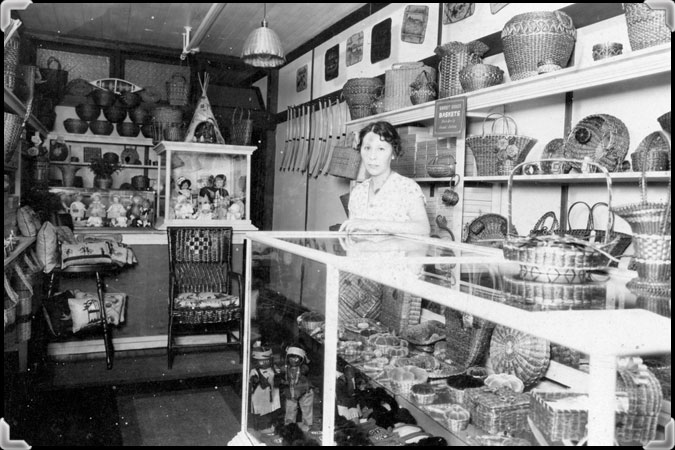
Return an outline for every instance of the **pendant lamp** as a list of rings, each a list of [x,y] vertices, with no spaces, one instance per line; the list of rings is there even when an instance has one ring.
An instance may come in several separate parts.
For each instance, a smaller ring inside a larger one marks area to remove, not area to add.
[[[255,67],[261,67],[272,68],[277,67],[285,63],[285,55],[279,37],[272,29],[268,28],[268,23],[266,19],[266,4],[264,4],[264,17],[260,27],[252,31],[245,41],[241,57],[244,62]]]

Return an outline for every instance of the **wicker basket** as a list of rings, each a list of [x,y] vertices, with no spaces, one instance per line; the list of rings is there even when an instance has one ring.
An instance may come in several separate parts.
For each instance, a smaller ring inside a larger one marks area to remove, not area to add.
[[[670,157],[670,147],[667,139],[662,132],[653,132],[643,139],[635,151],[631,155],[631,159],[633,171],[642,171],[642,163],[646,164],[645,171],[662,171],[670,169],[669,161]]]
[[[113,105],[103,108],[103,112],[105,117],[109,122],[114,123],[120,123],[124,121],[127,115],[127,111],[124,107],[116,105]]]
[[[416,403],[421,405],[425,405],[432,404],[436,398],[436,394],[430,384],[424,383],[419,383],[412,386],[411,391],[411,396]]]
[[[253,125],[253,121],[250,117],[250,110],[248,110],[248,115],[246,119],[243,118],[244,111],[243,107],[238,117],[237,116],[237,108],[234,108],[231,124],[231,135],[232,145],[250,145]]]
[[[435,79],[435,69],[433,79],[429,77],[427,70],[423,70],[417,77],[414,82],[410,84],[410,100],[413,105],[425,103],[435,100],[438,94],[438,85]]]
[[[411,326],[419,324],[421,317],[421,307],[422,299],[400,290],[389,287],[383,286],[382,292],[381,312],[379,318],[383,325],[397,333],[399,333]]]
[[[519,304],[546,306],[548,310],[556,307],[567,309],[589,309],[593,307],[600,307],[604,305],[606,296],[606,285],[602,283],[588,283],[589,275],[585,271],[580,275],[574,273],[555,275],[553,271],[543,273],[532,274],[526,268],[521,268],[521,272],[517,278],[504,275],[504,290],[507,301]],[[567,278],[575,279],[580,282],[574,283],[568,283]],[[566,278],[564,283],[557,282],[559,278]],[[529,281],[530,276],[535,281]]]
[[[101,109],[99,105],[87,103],[82,103],[77,105],[75,109],[76,113],[80,119],[86,121],[90,121],[98,119]]]
[[[582,163],[586,158],[603,166],[610,172],[618,171],[628,152],[630,142],[630,138],[627,126],[619,119],[609,114],[595,114],[586,117],[576,124],[569,134],[564,145],[564,158],[580,161],[570,165],[580,171]]]
[[[411,85],[418,77],[421,73],[426,72],[429,82],[436,82],[436,70],[419,62],[411,62],[409,63],[399,63],[393,64],[390,70],[385,71],[384,98],[384,111],[387,112],[410,106],[412,106],[411,95]]]
[[[476,162],[478,176],[491,176],[500,174],[499,167],[499,157],[504,153],[517,164],[523,162],[532,148],[538,140],[525,136],[518,135],[517,125],[511,117],[497,113],[491,113],[484,119],[482,129],[482,135],[478,136],[469,136],[466,140],[466,146],[470,148]],[[491,117],[496,117],[492,124],[492,134],[485,134],[485,124]],[[495,125],[502,120],[503,128],[501,134],[495,134]]]
[[[117,132],[120,136],[127,137],[135,137],[139,135],[140,129],[139,125],[132,122],[121,122],[116,125]]]
[[[361,163],[361,155],[359,151],[355,150],[350,146],[336,146],[333,151],[333,155],[330,162],[328,173],[334,176],[355,180],[357,178]]]
[[[668,27],[666,21],[665,10],[653,10],[649,5],[638,3],[623,3],[628,31],[628,36],[632,51],[634,51],[671,42],[671,31]]]
[[[455,160],[453,156],[447,153],[446,155],[434,157],[428,162],[426,166],[426,170],[429,176],[434,178],[449,177],[453,177],[455,174]]]
[[[139,93],[135,92],[128,91],[121,93],[119,100],[121,105],[130,110],[135,108],[140,105],[141,101],[141,97]]]
[[[450,409],[444,413],[446,424],[449,430],[456,433],[467,428],[470,420],[470,414],[468,410],[459,405],[451,405]]]
[[[658,117],[657,120],[665,132],[671,133],[671,113],[670,111]]]
[[[136,107],[136,108],[129,110],[129,117],[133,123],[140,125],[146,124],[151,119],[150,115],[146,109],[141,106]]]
[[[525,387],[532,386],[542,378],[548,366],[550,358],[550,346],[548,341],[533,336],[498,324],[493,331],[490,347],[490,357],[495,373],[505,373],[514,375],[524,382]]]
[[[489,49],[485,44],[479,41],[473,41],[469,43],[465,43],[453,41],[444,44],[435,48],[434,52],[441,58],[439,65],[439,93],[438,98],[444,98],[460,94],[464,92],[459,79],[460,71],[468,64],[477,64],[482,62],[481,58]]]
[[[6,163],[12,160],[15,153],[15,150],[21,136],[23,119],[19,116],[11,113],[5,112],[4,115],[4,159]]]
[[[378,78],[352,78],[347,81],[343,87],[342,93],[346,100],[349,107],[352,120],[369,116],[372,114],[371,107],[375,99],[379,97],[383,88],[383,82]]]
[[[547,143],[542,152],[541,159],[554,159],[563,157],[564,153],[564,140],[561,138],[556,138]],[[555,163],[548,161],[541,161],[540,166],[543,174],[562,174],[564,171],[564,165],[560,163]]]
[[[447,378],[448,392],[449,397],[452,402],[466,407],[465,398],[465,393],[467,389],[476,388],[484,386],[483,380],[466,374],[451,375]]]
[[[189,90],[189,85],[187,79],[181,73],[174,73],[171,78],[170,81],[166,82],[167,96],[169,104],[175,106],[184,106],[188,104]]]
[[[114,125],[110,122],[106,121],[96,120],[89,122],[89,126],[92,132],[97,135],[110,135],[114,129]]]
[[[516,15],[505,24],[501,34],[504,50],[504,55],[511,80],[518,80],[538,75],[538,64],[542,62],[562,68],[567,66],[576,41],[576,30],[571,18],[561,11],[543,12],[532,12]]]
[[[468,389],[466,393],[466,402],[471,415],[472,423],[491,434],[507,433],[514,434],[528,430],[527,418],[530,408],[530,395],[522,393],[518,394],[506,387],[494,389],[485,386],[480,388]]]
[[[490,214],[481,215],[465,226],[464,235],[462,241],[468,243],[479,245],[496,247],[502,249],[504,241],[507,237],[507,219],[499,214]],[[510,227],[511,234],[518,234],[513,226]]]
[[[490,339],[495,325],[478,317],[474,317],[470,320],[460,312],[447,307],[445,311],[446,327],[447,354],[452,363],[464,368],[475,365],[480,365],[485,359],[487,355],[490,343]]]
[[[462,69],[459,74],[459,80],[461,85],[465,92],[473,91],[497,85],[502,83],[504,73],[498,66],[484,64],[469,64]]]
[[[77,134],[82,134],[86,132],[89,127],[89,124],[83,120],[69,118],[64,121],[64,126],[67,132]],[[107,123],[109,122],[104,122]]]

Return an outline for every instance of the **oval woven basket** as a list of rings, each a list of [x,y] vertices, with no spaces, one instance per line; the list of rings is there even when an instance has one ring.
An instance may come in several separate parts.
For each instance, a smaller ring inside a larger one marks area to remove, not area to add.
[[[671,31],[666,24],[665,15],[665,10],[654,10],[648,5],[640,3],[623,3],[623,7],[625,11],[625,17],[628,30],[628,36],[632,51],[634,51],[671,42]]]
[[[101,109],[98,105],[87,103],[82,103],[77,105],[75,109],[77,115],[81,120],[88,121],[96,120],[99,117]]]
[[[448,154],[448,155],[439,156],[433,158],[427,163],[426,168],[428,175],[433,178],[450,177],[454,176],[456,169],[455,164],[455,160],[453,156]]]
[[[78,119],[69,118],[64,121],[64,127],[69,133],[82,134],[86,132],[89,126],[89,125],[86,121]]]
[[[375,99],[379,97],[383,88],[383,82],[378,78],[352,78],[347,81],[343,87],[342,93],[346,100],[350,110],[351,118],[354,119],[371,116],[371,107]]]
[[[489,87],[503,83],[503,77],[504,73],[498,66],[482,64],[471,64],[464,67],[459,74],[459,80],[461,85],[465,92],[468,92]]]
[[[630,141],[629,133],[625,124],[617,117],[607,114],[595,114],[586,117],[576,124],[567,137],[564,146],[564,158],[576,160],[580,162],[570,164],[573,168],[580,169],[584,159],[589,158],[593,162],[601,165],[611,172],[617,171],[620,167],[628,152]]]
[[[560,11],[543,11],[539,12],[530,12],[516,15],[505,24],[501,34],[504,50],[504,55],[511,80],[515,81],[537,75],[539,63],[544,62],[549,66],[566,67],[574,47],[576,39],[576,30],[571,18],[566,14]]]
[[[114,125],[110,122],[100,120],[90,121],[89,126],[92,132],[97,135],[110,135],[114,129]]]
[[[112,106],[104,107],[103,111],[105,118],[110,122],[114,123],[118,123],[123,122],[127,115],[127,111],[124,107],[116,105],[110,105]]]
[[[506,373],[514,375],[524,382],[526,387],[534,385],[544,374],[548,366],[550,358],[550,345],[548,341],[498,324],[493,331],[490,347],[490,357],[495,373]]]
[[[132,122],[121,122],[116,124],[116,128],[119,135],[125,137],[135,137],[139,135],[140,129],[140,125]]]

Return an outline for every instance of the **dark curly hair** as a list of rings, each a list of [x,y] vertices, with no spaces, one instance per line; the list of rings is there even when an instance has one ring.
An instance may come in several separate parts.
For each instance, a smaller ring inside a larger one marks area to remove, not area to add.
[[[391,123],[384,121],[373,122],[364,127],[359,133],[359,145],[358,150],[361,151],[361,148],[365,135],[372,132],[380,136],[382,140],[392,145],[394,157],[399,157],[403,154],[403,150],[401,146],[401,139],[397,131]]]

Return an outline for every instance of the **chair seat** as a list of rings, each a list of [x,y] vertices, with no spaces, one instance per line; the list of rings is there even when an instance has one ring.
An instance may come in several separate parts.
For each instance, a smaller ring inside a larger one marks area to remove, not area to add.
[[[174,300],[174,309],[212,309],[232,307],[239,307],[239,297],[237,296],[224,293],[209,292],[191,293],[180,293]]]

